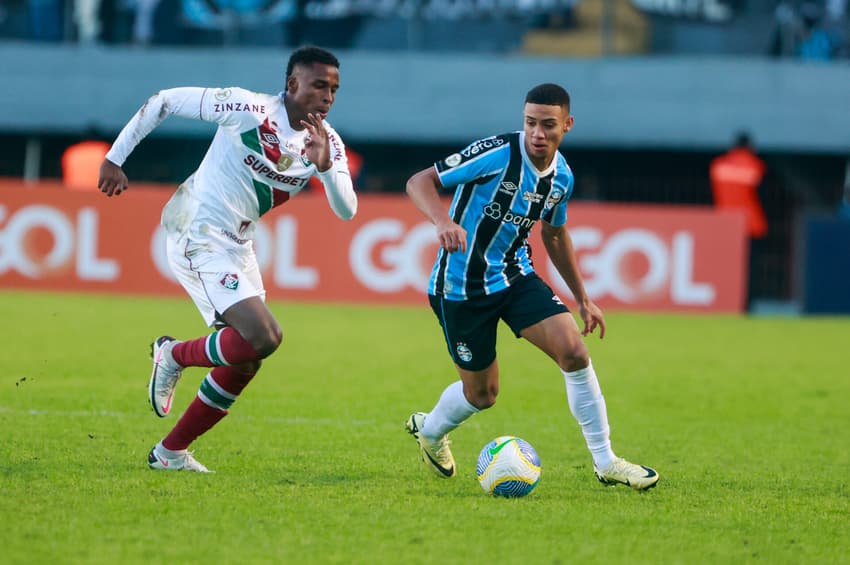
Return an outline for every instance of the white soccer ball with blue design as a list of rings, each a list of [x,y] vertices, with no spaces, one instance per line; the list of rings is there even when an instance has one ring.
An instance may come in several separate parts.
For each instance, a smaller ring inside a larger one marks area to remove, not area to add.
[[[525,496],[533,490],[539,481],[541,473],[540,459],[536,451],[526,440],[513,436],[500,436],[485,445],[479,454],[476,470],[479,483],[487,493],[508,498]]]

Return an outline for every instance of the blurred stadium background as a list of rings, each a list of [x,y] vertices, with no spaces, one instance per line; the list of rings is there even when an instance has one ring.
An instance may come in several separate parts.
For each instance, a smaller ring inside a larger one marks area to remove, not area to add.
[[[71,144],[98,136],[111,140],[149,94],[172,86],[239,86],[268,93],[282,90],[285,61],[293,47],[310,42],[335,50],[342,63],[342,88],[329,120],[364,161],[357,183],[361,193],[400,193],[409,174],[479,137],[519,128],[522,96],[532,84],[558,81],[571,91],[576,125],[561,147],[576,174],[576,202],[712,206],[708,172],[711,159],[728,149],[738,131],[748,131],[768,169],[760,192],[770,227],[750,276],[754,312],[850,313],[850,17],[845,0],[1,0],[0,15],[0,176],[18,188],[62,181],[62,154]],[[173,186],[195,169],[213,132],[210,125],[172,118],[139,147],[124,168],[132,181]]]

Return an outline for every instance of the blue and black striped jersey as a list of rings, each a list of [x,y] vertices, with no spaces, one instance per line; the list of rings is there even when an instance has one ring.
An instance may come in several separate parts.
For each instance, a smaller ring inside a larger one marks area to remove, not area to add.
[[[450,300],[460,300],[493,293],[507,288],[519,277],[534,272],[527,236],[538,220],[542,219],[554,226],[565,225],[567,202],[572,193],[574,182],[573,173],[559,151],[546,171],[538,171],[525,152],[524,132],[514,132],[478,140],[459,152],[437,162],[435,166],[443,187],[455,190],[449,213],[453,220],[467,231],[467,251],[449,253],[440,248],[431,273],[428,289],[429,294],[441,295]]]

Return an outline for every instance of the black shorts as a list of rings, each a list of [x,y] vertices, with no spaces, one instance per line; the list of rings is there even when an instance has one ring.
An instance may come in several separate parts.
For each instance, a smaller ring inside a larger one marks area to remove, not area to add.
[[[429,295],[430,304],[442,327],[450,355],[456,364],[464,369],[475,371],[487,368],[496,359],[496,336],[499,319],[504,320],[518,338],[522,330],[551,316],[569,311],[548,285],[534,273],[521,278],[508,288],[494,294],[460,301],[446,300],[441,296]]]

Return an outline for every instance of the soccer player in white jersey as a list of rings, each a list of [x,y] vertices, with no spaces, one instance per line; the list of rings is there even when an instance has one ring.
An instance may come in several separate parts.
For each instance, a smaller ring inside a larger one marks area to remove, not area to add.
[[[428,296],[460,378],[446,388],[430,413],[416,412],[409,417],[405,426],[417,441],[424,463],[441,478],[455,476],[455,464],[447,434],[478,411],[494,406],[500,385],[495,345],[498,321],[503,319],[517,336],[524,338],[551,357],[558,365],[565,381],[569,408],[582,429],[598,480],[607,485],[624,484],[641,491],[655,486],[660,476],[655,470],[620,459],[612,452],[605,402],[583,338],[598,329],[600,338],[606,333],[603,314],[586,293],[577,265],[570,236],[566,228],[567,202],[573,191],[573,173],[558,150],[563,137],[573,126],[568,92],[556,84],[542,84],[527,92],[524,109],[524,130],[479,140],[408,179],[407,192],[414,204],[435,225],[440,246],[429,283]],[[529,232],[539,221],[545,250],[576,299],[583,328],[581,332],[566,306],[535,273],[526,239]],[[448,212],[438,196],[443,188],[455,191]]]
[[[150,469],[209,472],[187,449],[192,442],[219,422],[260,367],[262,361],[280,346],[283,332],[265,303],[265,292],[251,241],[259,217],[303,189],[314,174],[321,180],[330,206],[337,216],[346,221],[356,215],[357,199],[348,169],[343,141],[325,120],[339,88],[339,62],[331,52],[310,45],[295,50],[287,63],[285,92],[276,95],[260,94],[237,88],[174,88],[154,94],[124,127],[101,165],[99,187],[107,196],[118,195],[128,188],[128,180],[121,167],[137,144],[170,114],[219,124],[213,140],[198,169],[181,184],[163,210],[161,221],[167,233],[167,256],[172,271],[189,294],[213,332],[205,337],[183,341],[160,335],[152,345],[153,370],[149,383],[149,401],[156,415],[164,417],[171,413],[174,391],[184,366],[211,367],[197,394],[172,430],[148,453]]]

